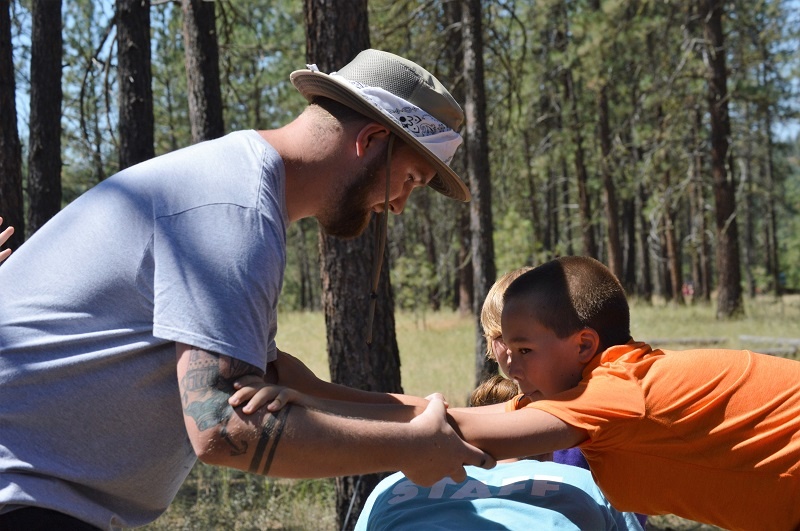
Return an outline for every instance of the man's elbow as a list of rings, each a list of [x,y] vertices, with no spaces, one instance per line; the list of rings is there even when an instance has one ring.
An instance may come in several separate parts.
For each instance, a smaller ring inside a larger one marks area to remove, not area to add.
[[[221,436],[221,428],[219,427],[190,435],[190,441],[195,454],[199,460],[205,464],[218,466],[223,465],[228,465],[231,453],[230,447]]]

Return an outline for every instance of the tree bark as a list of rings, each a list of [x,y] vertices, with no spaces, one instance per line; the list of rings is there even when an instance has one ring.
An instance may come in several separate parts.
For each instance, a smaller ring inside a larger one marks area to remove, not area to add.
[[[62,40],[61,0],[32,0],[31,72],[31,83],[30,102],[31,106],[28,163],[28,189],[29,205],[26,230],[28,238],[60,210],[62,197],[61,174],[61,114],[62,92],[61,82]]]
[[[322,279],[322,306],[325,315],[330,373],[333,382],[365,390],[389,392],[401,392],[399,351],[396,339],[393,296],[389,278],[389,255],[387,246],[384,252],[374,321],[373,342],[367,345],[367,331],[364,325],[369,311],[371,270],[376,251],[374,232],[379,225],[374,217],[367,230],[360,237],[350,240],[337,239],[320,233],[320,263]],[[306,0],[304,6],[306,33],[306,58],[308,63],[314,63],[324,72],[336,71],[354,58],[359,52],[370,47],[367,5],[367,0]],[[367,497],[385,474],[340,477],[336,479],[338,529],[352,529]]]
[[[669,291],[669,299],[674,302],[680,305],[684,304],[682,289],[683,283],[681,264],[681,255],[678,243],[676,220],[676,209],[672,204],[672,194],[671,175],[669,170],[666,170],[664,177],[665,187],[663,223],[664,221],[664,240]]]
[[[150,29],[149,0],[116,0],[119,96],[119,121],[120,145],[119,156],[120,170],[154,157],[154,123],[151,74]]]
[[[465,0],[462,4],[462,32],[464,55],[464,67],[466,134],[465,150],[467,159],[467,171],[472,197],[470,207],[471,251],[473,270],[473,314],[476,324],[475,376],[476,384],[497,373],[497,363],[486,358],[486,343],[480,324],[480,313],[484,299],[496,278],[496,268],[494,260],[493,225],[491,206],[491,173],[488,155],[488,134],[486,128],[486,101],[484,79],[482,24],[482,9],[480,0]]]
[[[183,15],[183,30],[185,54],[185,65],[187,77],[187,87],[192,137],[194,143],[220,137],[224,134],[222,96],[221,98],[218,44],[215,20],[215,3],[204,0],[181,0]]]
[[[602,156],[601,167],[608,250],[608,264],[611,271],[618,279],[623,280],[623,260],[620,239],[620,233],[618,221],[619,217],[616,195],[616,188],[611,169],[612,147],[607,90],[603,85],[598,95],[598,106],[599,132]]]
[[[650,247],[648,244],[648,235],[649,233],[647,220],[644,214],[644,210],[648,200],[648,195],[644,185],[641,181],[638,186],[637,195],[637,208],[639,223],[639,246],[641,270],[641,274],[638,279],[638,287],[637,291],[642,299],[647,302],[651,302],[653,293],[653,277],[650,256]]]
[[[634,197],[628,197],[622,201],[622,232],[625,237],[625,255],[623,265],[623,277],[621,281],[627,293],[632,293],[636,292],[636,267],[637,263],[636,259],[637,247],[636,243],[637,239],[636,234],[636,205]]]
[[[772,130],[773,117],[770,103],[765,103],[763,108],[764,132],[766,143],[766,155],[764,163],[764,176],[766,192],[766,222],[767,226],[766,257],[765,263],[767,272],[771,280],[771,288],[775,296],[780,296],[783,290],[780,280],[780,267],[778,251],[776,210],[775,203],[775,182],[773,152],[774,144]],[[772,61],[769,49],[762,45],[762,60],[764,64],[762,68],[762,87],[770,86],[767,76],[772,66]]]
[[[456,212],[457,219],[456,234],[458,245],[455,261],[455,285],[453,291],[455,295],[454,305],[461,317],[472,315],[474,290],[473,286],[474,280],[471,252],[470,217],[470,209],[463,205]],[[449,65],[452,71],[451,77],[455,80],[450,92],[456,101],[464,101],[463,57],[462,18],[462,1],[445,1],[443,6],[447,30],[447,37],[445,41],[446,53],[451,59]],[[452,163],[453,169],[460,175],[467,175],[467,158],[464,146],[457,151]]]
[[[571,67],[563,64],[561,83],[562,82],[565,106],[569,103],[569,124],[575,151],[574,156],[575,174],[578,190],[581,238],[582,242],[582,254],[598,259],[598,250],[593,228],[592,211],[588,188],[588,174],[584,160],[583,138],[579,113],[578,104]],[[566,7],[561,8],[562,26],[558,32],[556,48],[564,55],[567,49],[568,21]]]
[[[702,112],[699,105],[696,105],[694,113],[693,137],[694,151],[693,164],[692,195],[694,207],[693,224],[693,232],[695,233],[697,262],[693,268],[695,285],[695,298],[705,302],[709,302],[711,293],[711,276],[710,255],[705,208],[705,189],[706,183],[703,168],[704,161],[703,154],[703,144],[700,139],[700,133],[703,129]]]
[[[18,247],[24,242],[25,226],[22,187],[22,162],[21,147],[17,127],[17,118],[15,100],[15,83],[11,36],[10,0],[0,0],[0,177],[0,216],[4,218],[4,223],[15,226],[15,232],[5,245],[13,249]]]
[[[705,48],[708,84],[707,96],[710,113],[711,133],[711,172],[713,179],[715,202],[715,213],[717,240],[716,261],[718,276],[717,318],[722,319],[737,317],[743,313],[739,246],[734,182],[728,177],[727,160],[731,129],[728,109],[727,76],[724,37],[722,25],[724,6],[724,0],[702,0],[702,18],[705,22],[704,27],[706,43]]]

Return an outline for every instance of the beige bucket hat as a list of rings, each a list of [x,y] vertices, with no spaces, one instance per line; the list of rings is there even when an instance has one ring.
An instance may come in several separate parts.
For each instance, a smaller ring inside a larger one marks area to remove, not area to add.
[[[338,71],[327,74],[320,72],[315,65],[291,73],[290,80],[300,93],[310,102],[316,96],[326,97],[343,104],[384,125],[429,161],[438,172],[428,185],[446,196],[465,202],[470,200],[470,191],[449,165],[461,140],[458,130],[464,120],[464,112],[444,86],[430,73],[415,63],[396,55],[379,50],[369,49],[361,52],[349,63]]]

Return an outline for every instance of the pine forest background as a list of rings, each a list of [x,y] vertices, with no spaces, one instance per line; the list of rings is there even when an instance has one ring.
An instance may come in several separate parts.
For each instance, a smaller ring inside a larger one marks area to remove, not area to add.
[[[704,44],[703,21],[691,2],[631,0],[597,1],[482,2],[486,120],[495,264],[498,273],[563,254],[588,254],[603,260],[619,274],[630,294],[647,298],[657,295],[680,303],[690,288],[696,300],[709,300],[717,287],[715,204],[708,96],[708,49]],[[800,289],[800,179],[797,116],[800,14],[797,2],[771,0],[724,2],[724,29],[730,135],[725,170],[735,196],[735,210],[723,222],[738,227],[740,284],[745,295]],[[63,30],[61,133],[61,206],[119,169],[117,38],[114,25],[114,5],[111,1],[70,0],[62,6]],[[289,0],[220,0],[215,3],[224,130],[276,128],[291,119],[306,104],[288,81],[288,73],[305,65],[303,3]],[[391,280],[397,306],[418,311],[463,305],[467,296],[458,271],[470,266],[468,207],[428,191],[414,195],[405,216],[393,217],[390,227]],[[447,23],[446,1],[372,1],[368,3],[371,46],[410,57],[431,70],[457,97],[464,91],[447,40],[458,24]],[[181,3],[154,0],[149,8],[155,155],[192,144],[182,32]],[[32,183],[28,182],[31,75],[31,1],[9,2],[19,131],[23,153],[23,198],[29,206]],[[293,225],[290,236],[290,257],[281,303],[291,309],[319,309],[321,292],[314,221]]]
[[[280,310],[324,312],[332,380],[368,389],[401,391],[394,311],[403,309],[423,318],[428,311],[454,310],[477,319],[481,302],[495,278],[506,271],[566,254],[592,255],[608,265],[638,304],[707,305],[722,321],[746,316],[747,300],[761,294],[777,298],[800,290],[800,3],[796,0],[429,0],[115,0],[0,0],[0,215],[19,229],[9,245],[16,248],[57,211],[94,185],[133,163],[236,130],[278,128],[298,114],[306,103],[289,82],[288,74],[312,61],[328,72],[348,62],[359,50],[370,46],[403,55],[426,67],[447,86],[466,111],[465,142],[453,164],[474,193],[471,204],[457,203],[428,190],[413,194],[404,214],[392,217],[376,320],[376,346],[365,348],[359,339],[369,291],[366,281],[372,256],[371,237],[340,245],[320,236],[314,220],[303,220],[288,229],[288,262]],[[373,484],[337,479],[337,511],[341,515],[356,492]],[[475,326],[475,380],[497,369],[483,360],[485,344]],[[383,374],[362,374],[367,366],[386,368]]]

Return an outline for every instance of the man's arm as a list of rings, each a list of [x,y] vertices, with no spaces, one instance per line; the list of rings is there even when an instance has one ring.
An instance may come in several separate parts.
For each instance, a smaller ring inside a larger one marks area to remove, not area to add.
[[[428,485],[447,475],[460,482],[465,476],[463,465],[493,466],[494,460],[486,454],[462,441],[446,421],[444,405],[440,400],[432,400],[425,411],[411,422],[386,422],[340,417],[323,412],[290,405],[273,414],[262,408],[250,415],[245,415],[228,404],[235,380],[243,375],[260,373],[255,367],[232,358],[177,343],[177,375],[188,436],[198,457],[206,463],[231,467],[260,474],[284,477],[324,477],[401,470],[415,482]]]

